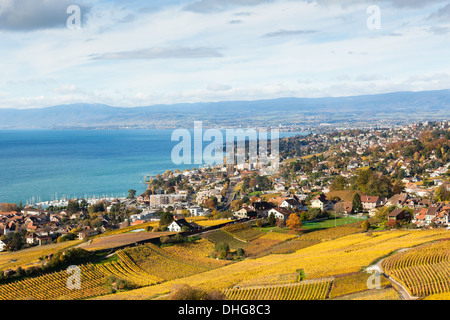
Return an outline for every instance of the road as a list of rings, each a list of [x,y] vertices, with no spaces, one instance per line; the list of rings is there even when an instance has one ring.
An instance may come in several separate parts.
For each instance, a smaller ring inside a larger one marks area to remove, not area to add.
[[[238,181],[231,179],[230,178],[229,188],[228,186],[227,192],[225,196],[225,200],[222,202],[225,203],[221,206],[220,210],[225,211],[229,210],[231,203],[235,198],[235,196],[234,189]]]

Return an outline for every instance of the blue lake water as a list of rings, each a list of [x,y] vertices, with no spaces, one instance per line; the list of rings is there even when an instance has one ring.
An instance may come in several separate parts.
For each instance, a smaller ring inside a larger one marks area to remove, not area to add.
[[[169,170],[199,167],[191,164],[174,165],[171,158],[172,149],[180,142],[171,141],[172,130],[10,130],[0,130],[0,202],[22,203],[54,200],[56,198],[76,198],[98,196],[126,196],[129,189],[135,189],[139,194],[146,190],[145,177]],[[299,133],[280,133],[280,137],[292,136]]]

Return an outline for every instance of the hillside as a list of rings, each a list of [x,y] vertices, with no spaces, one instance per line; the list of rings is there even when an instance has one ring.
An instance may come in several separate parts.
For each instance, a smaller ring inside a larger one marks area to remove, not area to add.
[[[301,270],[310,284],[319,279],[325,279],[331,286],[334,279],[349,278],[349,281],[339,281],[339,283],[346,282],[350,283],[351,288],[337,288],[342,292],[348,293],[360,291],[368,279],[369,274],[365,274],[362,270],[388,255],[400,249],[413,247],[429,242],[449,237],[445,230],[431,230],[429,231],[395,231],[377,232],[371,236],[361,233],[349,235],[329,241],[322,241],[289,254],[272,254],[254,259],[248,259],[216,269],[150,286],[131,291],[105,296],[98,299],[127,300],[147,299],[167,294],[177,285],[186,284],[203,288],[207,290],[228,290],[232,288],[243,288],[242,285],[249,286],[279,285],[278,288],[288,285],[295,286],[298,279],[294,277]],[[352,280],[352,276],[358,278],[358,283]],[[336,292],[333,296],[339,296]],[[391,295],[391,290],[387,293]]]

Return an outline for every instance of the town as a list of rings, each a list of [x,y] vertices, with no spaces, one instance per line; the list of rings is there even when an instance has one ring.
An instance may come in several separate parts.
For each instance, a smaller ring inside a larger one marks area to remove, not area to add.
[[[280,139],[280,150],[281,164],[278,173],[268,175],[265,166],[249,164],[229,165],[223,164],[185,170],[167,171],[148,180],[148,188],[143,194],[137,195],[135,190],[129,190],[128,197],[96,200],[76,199],[67,200],[64,206],[51,206],[12,204],[0,203],[0,251],[7,250],[15,251],[32,246],[38,246],[77,239],[82,240],[100,234],[153,221],[168,220],[159,230],[172,232],[189,231],[197,227],[194,222],[188,223],[189,217],[201,216],[210,219],[273,219],[278,227],[285,227],[293,216],[298,216],[303,224],[341,217],[375,218],[376,225],[371,228],[385,229],[402,228],[448,228],[450,211],[450,139],[449,122],[428,122],[389,128],[337,130],[331,133],[315,133],[305,136]]]

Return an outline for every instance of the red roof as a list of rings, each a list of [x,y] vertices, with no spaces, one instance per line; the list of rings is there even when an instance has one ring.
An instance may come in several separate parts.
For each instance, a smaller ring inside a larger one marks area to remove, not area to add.
[[[379,197],[377,196],[361,196],[361,202],[373,203],[377,203],[379,201]]]

